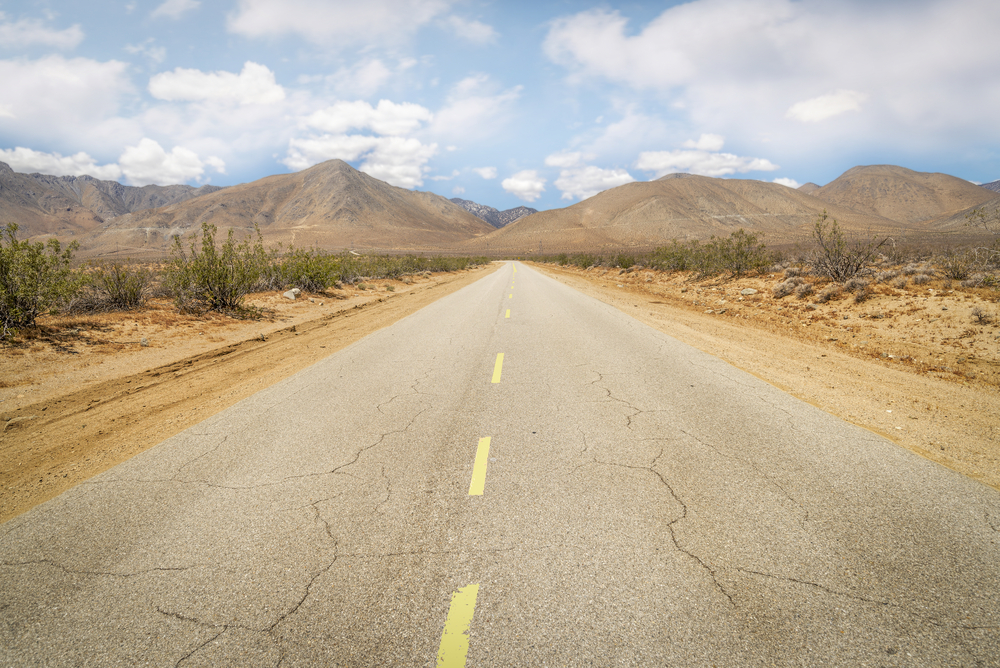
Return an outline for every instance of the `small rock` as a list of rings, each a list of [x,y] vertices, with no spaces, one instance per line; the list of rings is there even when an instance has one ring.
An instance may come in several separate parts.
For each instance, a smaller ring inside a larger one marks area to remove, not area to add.
[[[623,288],[624,287],[623,284],[617,284],[618,289],[619,288]]]
[[[309,298],[309,300],[311,303],[315,303],[315,299],[313,298]]]
[[[326,303],[322,301],[318,304],[321,306],[322,306]]]
[[[741,290],[740,294],[746,296],[752,295],[757,293],[758,291],[752,288],[746,288],[742,290]]]
[[[140,346],[143,347],[149,347],[149,342],[148,338],[142,338],[140,342]]]
[[[283,297],[284,297],[291,300],[295,300],[297,297],[297,292],[294,290],[290,290],[283,293]]]
[[[946,307],[942,307],[941,311],[946,311],[949,309]]]

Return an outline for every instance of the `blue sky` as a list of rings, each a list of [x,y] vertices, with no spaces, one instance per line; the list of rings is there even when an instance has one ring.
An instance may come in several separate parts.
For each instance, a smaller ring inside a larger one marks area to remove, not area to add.
[[[134,185],[178,183],[232,185],[338,158],[393,185],[462,197],[503,209],[523,204],[543,209],[567,206],[610,187],[678,171],[786,183],[827,183],[855,164],[896,164],[922,171],[941,171],[979,183],[1000,179],[1000,15],[997,0],[708,0],[649,2],[395,0],[168,0],[77,3],[40,0],[0,4],[0,159],[23,173],[86,174]]]

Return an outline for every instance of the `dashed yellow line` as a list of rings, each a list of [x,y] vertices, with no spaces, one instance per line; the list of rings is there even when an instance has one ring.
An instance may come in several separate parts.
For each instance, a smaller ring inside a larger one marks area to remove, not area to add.
[[[509,299],[512,299],[512,295],[513,296],[511,292],[509,295]]]
[[[491,437],[484,437],[479,440],[469,490],[469,495],[483,495],[484,491]]]
[[[498,353],[496,360],[492,377],[492,383],[496,384],[500,382],[504,355],[503,353]]]
[[[510,309],[507,309],[505,314],[505,318],[510,318]]]
[[[468,632],[474,613],[479,587],[478,583],[467,586],[453,593],[448,615],[445,624],[437,657],[437,668],[464,668],[469,647],[469,639]]]

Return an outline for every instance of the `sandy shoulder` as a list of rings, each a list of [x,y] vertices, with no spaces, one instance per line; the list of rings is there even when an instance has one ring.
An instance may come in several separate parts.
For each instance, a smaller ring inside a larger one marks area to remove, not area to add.
[[[753,279],[695,284],[653,272],[585,271],[537,263],[534,268],[698,349],[718,357],[834,415],[879,434],[916,453],[1000,490],[1000,390],[996,383],[996,327],[968,335],[970,302],[964,294],[928,305],[909,294],[884,295],[861,306],[845,301],[806,311],[801,301],[773,299],[768,287],[777,280]],[[750,286],[759,293],[741,299],[740,291]],[[953,339],[943,335],[951,325],[956,331]],[[934,319],[950,313],[954,323]]]

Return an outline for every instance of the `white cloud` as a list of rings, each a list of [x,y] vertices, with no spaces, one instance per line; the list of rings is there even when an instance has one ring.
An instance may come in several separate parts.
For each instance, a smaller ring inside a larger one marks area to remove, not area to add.
[[[15,171],[25,173],[39,173],[56,176],[72,176],[89,175],[99,179],[108,180],[116,180],[123,174],[117,164],[98,165],[93,158],[84,152],[79,152],[70,156],[63,156],[58,153],[45,153],[22,147],[17,147],[13,149],[0,149],[0,161],[5,162],[11,166]]]
[[[549,155],[544,159],[547,166],[564,168],[581,166],[584,161],[584,156],[582,152],[564,152]],[[594,158],[591,154],[588,158]]]
[[[158,63],[163,62],[166,57],[166,48],[155,45],[155,38],[149,38],[139,44],[131,45],[125,45],[124,49],[129,53],[136,55],[144,55],[152,61]]]
[[[798,188],[802,185],[793,179],[781,177],[782,178],[775,178],[772,182],[794,189]]]
[[[720,151],[724,145],[724,137],[714,134],[702,134],[697,141],[692,140],[688,140],[683,143],[683,147],[705,151]]]
[[[501,130],[509,119],[511,109],[520,96],[522,86],[516,86],[502,92],[487,74],[476,74],[459,81],[449,93],[444,107],[437,112],[430,130],[435,136],[453,138],[479,139]]]
[[[271,104],[285,100],[285,90],[276,83],[274,73],[265,66],[247,60],[239,74],[224,71],[214,72],[204,72],[200,70],[180,68],[153,76],[150,80],[149,91],[156,98],[169,101],[217,101],[238,103],[242,105],[261,104]]]
[[[75,146],[93,150],[97,145],[86,145],[90,138],[100,135],[116,117],[121,103],[129,93],[134,92],[128,77],[128,64],[118,61],[100,62],[83,58],[68,59],[56,54],[35,60],[0,60],[0,106],[7,118],[3,128],[6,135],[17,137],[17,143],[30,145],[36,141],[51,144],[54,140],[67,139]]]
[[[459,186],[455,186],[452,190],[452,194],[456,196],[462,195],[466,192],[464,187]]]
[[[635,166],[644,171],[654,172],[656,177],[676,172],[684,172],[706,176],[717,177],[737,173],[745,173],[751,171],[774,171],[780,167],[763,158],[741,157],[733,154],[694,149],[682,150],[641,152]]]
[[[802,101],[791,106],[786,113],[787,118],[804,122],[817,122],[851,111],[860,111],[862,102],[866,100],[868,96],[860,92],[849,90],[838,90],[831,93]]]
[[[228,26],[230,31],[250,37],[265,37],[298,35],[323,47],[338,50],[359,45],[387,44],[392,45],[408,39],[416,30],[447,12],[454,0],[367,0],[361,3],[354,0],[240,0],[237,9],[229,15]]]
[[[55,30],[45,26],[42,21],[35,19],[22,19],[16,22],[7,21],[4,13],[0,11],[0,48],[11,50],[23,49],[38,46],[66,50],[75,48],[84,38],[84,33],[78,24],[62,30]]]
[[[497,171],[496,167],[482,167],[478,168],[474,168],[471,170],[484,179],[489,180],[497,178]]]
[[[454,15],[450,15],[444,20],[445,24],[459,37],[472,43],[480,45],[494,43],[497,39],[498,35],[493,27],[475,20],[468,20]]]
[[[403,188],[412,188],[422,185],[427,163],[437,152],[437,144],[426,145],[414,138],[366,136],[341,134],[292,139],[289,144],[288,156],[281,162],[297,171],[330,159],[340,159],[346,161],[355,161],[363,158],[360,170],[374,177]]]
[[[139,186],[154,184],[162,185],[181,184],[193,179],[199,179],[204,172],[204,164],[194,152],[184,147],[176,146],[168,154],[155,139],[144,138],[135,146],[126,147],[119,160],[122,172],[129,184]],[[219,164],[219,159],[209,159],[215,164]]]
[[[577,198],[582,200],[593,196],[605,190],[636,181],[625,169],[605,169],[590,165],[561,170],[554,184],[562,192],[561,199],[571,200]]]
[[[411,103],[394,103],[388,100],[380,100],[376,108],[364,101],[342,101],[310,115],[304,122],[306,126],[330,133],[339,134],[351,129],[368,130],[384,135],[405,135],[417,130],[423,122],[429,121],[434,117],[429,110],[419,105]]]
[[[544,186],[548,179],[540,176],[536,170],[522,170],[503,180],[501,184],[505,191],[514,195],[520,199],[527,202],[533,202],[538,199],[545,190]]]
[[[571,83],[596,78],[663,98],[666,113],[694,128],[712,127],[728,135],[771,137],[775,147],[797,153],[835,150],[841,152],[870,146],[872,142],[912,150],[915,136],[925,146],[955,147],[957,137],[969,148],[1000,136],[994,113],[1000,106],[1000,87],[990,85],[996,78],[994,63],[1000,62],[1000,40],[973,38],[983,27],[1000,25],[1000,3],[984,0],[928,0],[917,3],[826,2],[822,0],[690,0],[665,9],[653,21],[633,26],[621,12],[597,9],[581,12],[552,21],[543,48],[549,59],[566,67]],[[821,133],[789,128],[789,119],[811,124],[841,114],[850,116],[849,126]],[[860,109],[864,101],[864,114],[845,114]]]
[[[178,19],[184,14],[198,8],[201,4],[199,0],[166,0],[155,9],[151,14],[152,18],[166,17],[173,19]]]

